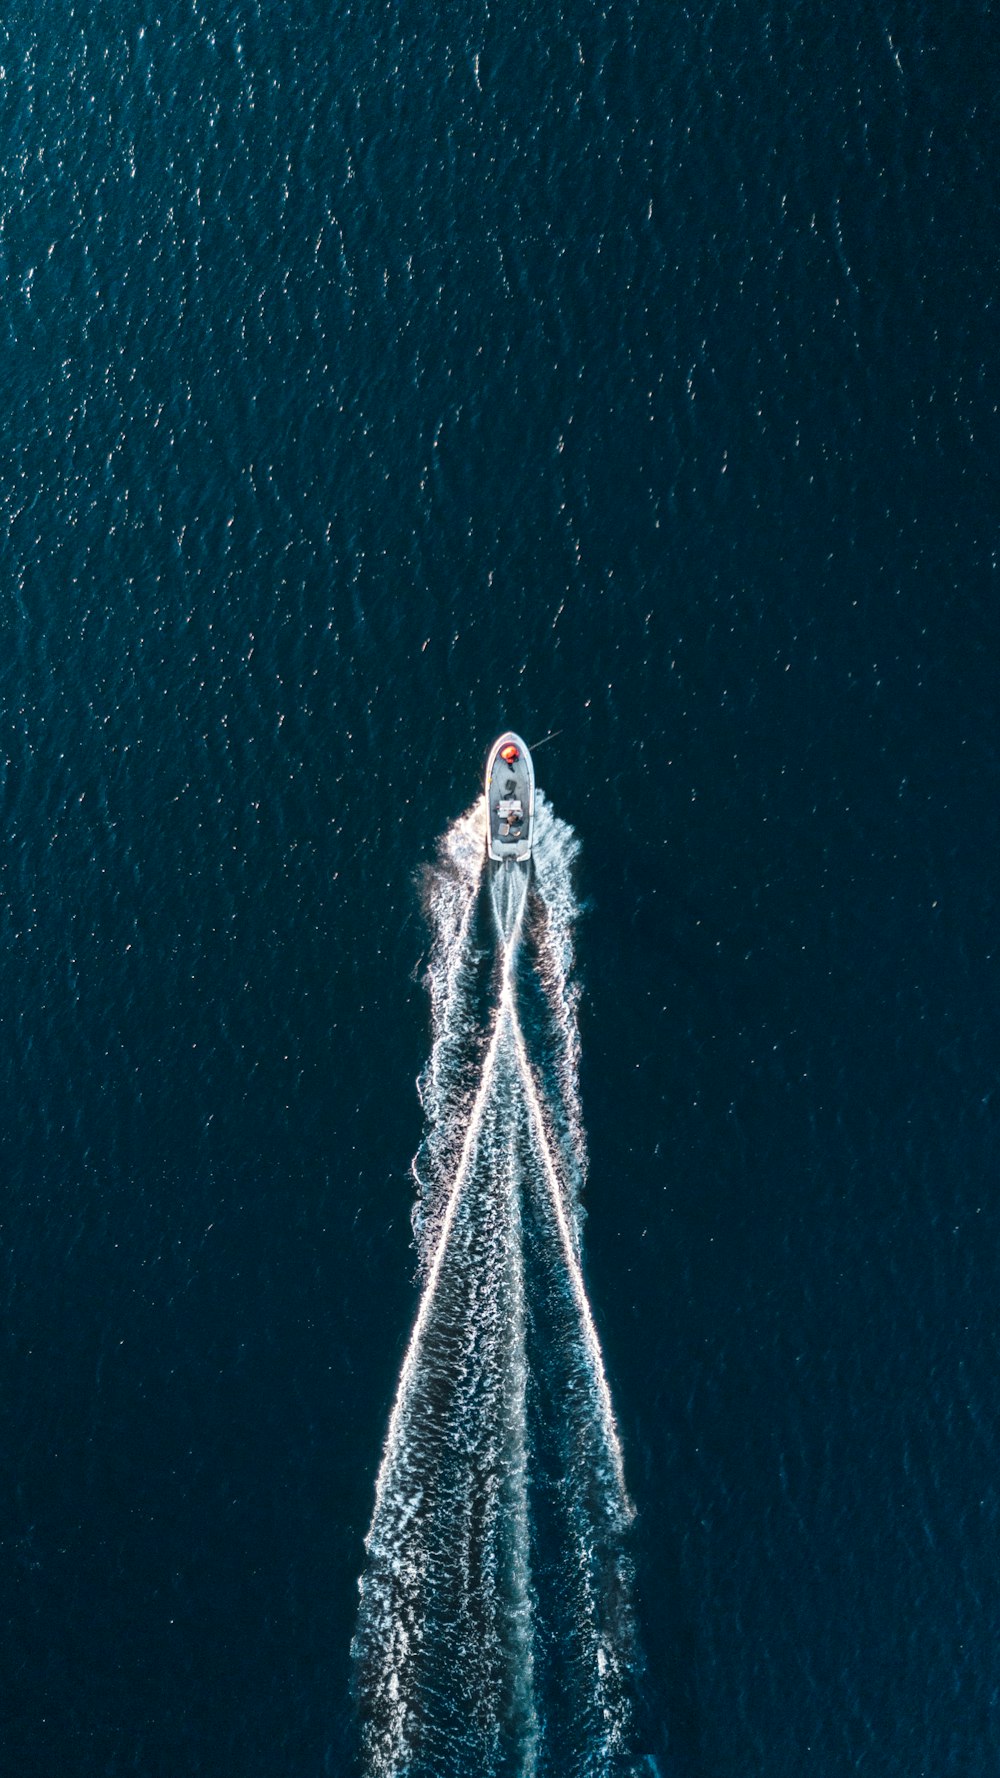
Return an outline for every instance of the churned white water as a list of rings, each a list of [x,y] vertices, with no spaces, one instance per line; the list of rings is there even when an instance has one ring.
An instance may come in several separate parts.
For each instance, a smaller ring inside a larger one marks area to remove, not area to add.
[[[372,1778],[400,1774],[608,1774],[628,1769],[633,1633],[624,1535],[631,1516],[618,1431],[580,1261],[580,1194],[587,1156],[578,1090],[578,1041],[572,935],[577,909],[571,878],[576,838],[539,795],[533,863],[499,867],[486,863],[478,807],[457,821],[441,840],[438,866],[429,874],[431,1053],[419,1084],[427,1127],[414,1167],[422,1292],[400,1375],[376,1484],[354,1648],[365,1757]]]

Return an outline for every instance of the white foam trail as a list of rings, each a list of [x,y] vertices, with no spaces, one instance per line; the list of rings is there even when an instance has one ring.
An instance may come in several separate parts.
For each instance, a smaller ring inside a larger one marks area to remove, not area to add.
[[[555,1019],[562,1046],[558,1064],[564,1115],[572,1160],[578,1177],[577,1188],[583,1184],[587,1170],[587,1149],[579,1090],[579,1031],[577,1013],[579,990],[572,976],[574,960],[573,932],[578,908],[573,891],[572,867],[580,845],[570,826],[555,816],[543,792],[536,792],[536,820],[533,849],[535,877],[546,916],[537,941],[541,979]],[[579,1202],[572,1204],[574,1241],[579,1244]]]
[[[516,1604],[513,1614],[518,1658],[516,1668],[520,1708],[528,1727],[520,1760],[519,1778],[532,1778],[537,1766],[540,1732],[534,1701],[534,1660],[528,1493],[527,1417],[527,1364],[525,1338],[525,1295],[520,1202],[512,1173],[509,1211],[512,1226],[511,1259],[515,1323],[514,1398],[512,1403],[514,1538],[513,1573]]]
[[[425,979],[431,1002],[432,1045],[428,1062],[416,1085],[426,1121],[425,1136],[411,1167],[418,1190],[414,1210],[414,1230],[425,1267],[429,1262],[440,1227],[442,1208],[435,1182],[454,1173],[458,1158],[455,1153],[456,1103],[461,1097],[473,1015],[470,1005],[477,952],[468,940],[485,862],[481,804],[477,802],[449,828],[440,843],[438,865],[428,872],[427,912],[432,928],[432,947]]]
[[[484,1126],[497,1122],[496,1075],[510,1074],[509,1039],[513,970],[525,909],[527,873],[518,872],[497,915],[503,942],[499,1000],[479,1085],[401,1374],[376,1486],[356,1653],[377,1647],[377,1672],[368,1700],[370,1719],[365,1738],[372,1772],[395,1775],[407,1769],[424,1723],[421,1690],[406,1681],[424,1662],[422,1619],[446,1573],[451,1573],[459,1643],[474,1647],[474,1662],[481,1676],[480,1695],[468,1701],[467,1716],[478,1728],[485,1758],[496,1748],[502,1697],[509,1717],[522,1721],[523,1778],[534,1770],[531,1601],[526,1508],[524,1306],[514,1159]],[[476,1466],[478,1493],[471,1477],[451,1489],[446,1553],[440,1548],[439,1507],[426,1493],[455,1454]],[[435,1376],[452,1397],[451,1436],[427,1430],[428,1390],[435,1394]],[[485,1136],[496,1188],[465,1204],[465,1190]],[[445,1267],[462,1284],[463,1300],[435,1316]],[[429,1733],[449,1758],[447,1734],[431,1725]],[[509,1559],[501,1545],[508,1521],[515,1529]],[[496,1577],[506,1574],[501,1602]]]
[[[451,1229],[469,1172],[492,1083],[500,1042],[512,1008],[512,983],[513,965],[524,912],[527,880],[525,875],[520,902],[515,911],[510,938],[504,947],[500,998],[478,1091],[474,1100],[457,1170],[401,1372],[376,1485],[374,1519],[379,1516],[388,1475],[412,1388],[416,1361],[432,1306]]]
[[[538,794],[533,865],[489,868],[484,902],[482,815],[478,805],[449,830],[430,881],[432,1050],[420,1086],[428,1126],[414,1169],[420,1194],[423,1287],[397,1387],[376,1483],[355,1646],[367,1771],[377,1778],[537,1778],[612,1778],[628,1753],[630,1626],[622,1532],[632,1516],[610,1391],[580,1263],[579,1213],[586,1150],[578,1091],[578,1038],[571,930],[576,911],[570,872],[577,840]],[[536,962],[548,1013],[525,1029],[516,997],[527,959]],[[484,1020],[476,999],[485,984],[478,965],[493,954],[493,1012]],[[482,914],[492,915],[496,942],[488,945]],[[542,1072],[531,1058],[535,1038],[541,1044]],[[536,1510],[546,1525],[536,1550]]]
[[[562,1187],[555,1168],[537,1088],[519,1024],[514,1016],[511,1021],[514,1044],[536,1133],[579,1321],[600,1409],[602,1432],[612,1466],[623,1519],[629,1519],[635,1515],[625,1485],[623,1457],[599,1342],[584,1284],[574,1242],[567,1219]]]
[[[477,803],[449,828],[441,844],[441,866],[435,874],[435,890],[430,909],[436,927],[427,979],[430,995],[434,1040],[428,1066],[421,1081],[421,1101],[427,1115],[439,1114],[446,1092],[446,1040],[454,1036],[455,1015],[463,979],[469,971],[468,934],[484,864],[481,808]]]

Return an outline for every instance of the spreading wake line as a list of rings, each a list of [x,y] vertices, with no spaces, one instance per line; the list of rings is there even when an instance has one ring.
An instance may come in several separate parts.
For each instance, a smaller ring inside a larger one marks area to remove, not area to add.
[[[427,904],[433,937],[429,973],[433,1042],[420,1087],[427,1125],[414,1167],[423,1286],[394,1401],[376,1482],[353,1652],[368,1778],[541,1778],[615,1778],[632,1771],[630,1686],[634,1645],[625,1531],[632,1516],[611,1396],[580,1262],[580,1191],[587,1157],[578,1093],[578,1041],[572,959],[574,837],[538,792],[532,863],[486,866],[479,809],[469,812],[444,835],[439,866],[429,877]]]
[[[556,1175],[551,1148],[546,1136],[543,1113],[521,1030],[515,1017],[512,1021],[513,1037],[530,1107],[561,1238],[567,1271],[570,1279],[599,1395],[604,1434],[614,1465],[615,1479],[623,1509],[631,1517],[632,1511],[625,1485],[623,1458],[597,1334],[566,1217],[561,1185]]]
[[[401,1421],[408,1405],[416,1361],[435,1294],[441,1267],[455,1213],[468,1173],[494,1073],[498,1048],[508,1017],[512,1018],[511,995],[511,973],[525,900],[523,893],[518,907],[512,942],[504,942],[502,987],[480,1085],[465,1135],[459,1165],[448,1201],[435,1252],[403,1364],[376,1485],[375,1519],[378,1515],[388,1467],[391,1463]]]

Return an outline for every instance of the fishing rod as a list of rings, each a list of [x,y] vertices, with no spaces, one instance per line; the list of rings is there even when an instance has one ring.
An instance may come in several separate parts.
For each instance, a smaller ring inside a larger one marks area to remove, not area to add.
[[[531,744],[530,750],[533,754],[539,747],[552,739],[556,738],[565,732],[561,729],[548,733],[541,741]]]

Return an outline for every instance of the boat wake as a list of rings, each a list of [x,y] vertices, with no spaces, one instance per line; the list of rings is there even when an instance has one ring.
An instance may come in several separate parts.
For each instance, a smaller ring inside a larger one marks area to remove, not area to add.
[[[374,1778],[532,1778],[604,1778],[633,1772],[631,1683],[635,1653],[625,1532],[632,1516],[612,1404],[580,1263],[581,1195],[587,1157],[578,1094],[578,1038],[572,960],[574,834],[537,794],[532,862],[486,865],[479,805],[448,830],[426,883],[433,942],[428,975],[434,1041],[420,1084],[426,1131],[414,1163],[415,1225],[423,1289],[396,1393],[378,1475],[353,1651],[366,1771]]]

